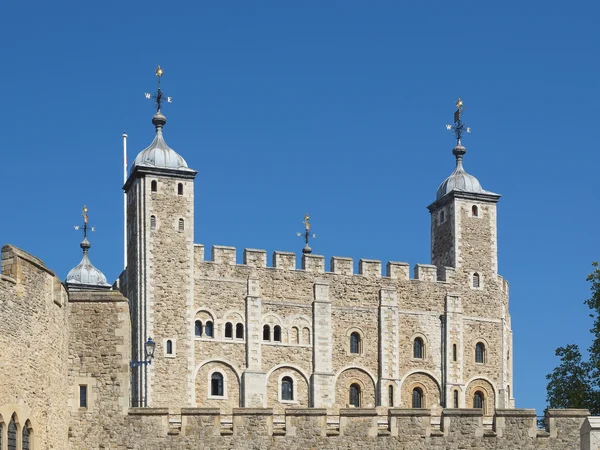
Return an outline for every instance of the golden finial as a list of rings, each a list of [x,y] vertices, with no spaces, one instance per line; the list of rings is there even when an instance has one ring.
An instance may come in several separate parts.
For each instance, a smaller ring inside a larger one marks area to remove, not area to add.
[[[463,105],[463,103],[461,99],[459,97],[456,103],[456,107],[460,109]]]
[[[310,217],[308,213],[307,212],[304,216],[304,220],[303,222],[305,226],[305,232],[303,233],[298,232],[297,234],[299,237],[303,236],[305,241],[305,246],[302,251],[305,254],[310,254],[312,250],[309,245],[309,240],[312,236],[312,238],[316,238],[316,235],[310,233],[311,226],[310,221]]]
[[[308,213],[306,215],[305,213],[304,220],[305,228],[308,232],[310,229],[310,217]]]
[[[163,70],[160,66],[159,64],[155,72],[158,77],[161,77],[163,74]]]
[[[85,204],[82,211],[82,215],[86,224],[88,223],[88,214],[87,216],[88,209],[86,205]]]

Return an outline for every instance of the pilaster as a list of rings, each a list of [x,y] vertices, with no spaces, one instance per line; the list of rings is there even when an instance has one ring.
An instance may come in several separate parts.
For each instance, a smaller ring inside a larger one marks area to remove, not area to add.
[[[312,375],[312,390],[311,394],[312,402],[312,406],[318,408],[324,408],[333,406],[334,392],[334,379],[332,359],[332,333],[331,300],[329,297],[329,284],[324,281],[317,281],[314,285],[313,318],[313,361],[314,371]]]
[[[387,390],[382,387],[387,385],[389,381],[397,380],[399,376],[399,324],[397,294],[396,289],[388,289],[382,288],[380,292],[379,317],[379,387],[378,392],[380,397],[379,404],[385,406],[390,406]],[[395,397],[399,398],[399,392],[395,385]],[[394,398],[394,405],[398,401]]]
[[[247,286],[246,309],[246,369],[243,374],[242,381],[242,398],[244,407],[264,407],[266,404],[266,374],[262,369],[261,344],[261,339],[262,303],[260,295],[260,286],[258,278],[249,278]]]
[[[459,388],[464,394],[464,381],[463,377],[464,371],[464,362],[463,321],[463,313],[462,302],[460,296],[452,294],[447,294],[445,304],[445,316],[446,322],[444,338],[445,342],[445,367],[446,374],[444,387],[446,402],[446,408],[454,408],[452,389]],[[463,408],[466,406],[460,403],[463,401],[463,395],[459,395],[459,408]],[[456,345],[456,358],[454,358],[454,345]]]

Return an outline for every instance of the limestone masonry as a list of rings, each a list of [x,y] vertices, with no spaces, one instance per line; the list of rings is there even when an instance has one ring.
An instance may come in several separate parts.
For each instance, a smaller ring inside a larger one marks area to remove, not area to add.
[[[10,245],[3,246],[0,285],[0,450],[37,449],[180,449],[205,448],[376,449],[599,449],[600,423],[583,410],[549,410],[544,430],[537,427],[535,410],[514,409],[511,318],[509,312],[509,284],[498,274],[496,217],[499,195],[482,189],[478,180],[463,169],[464,146],[455,146],[456,169],[440,186],[429,208],[431,216],[431,264],[416,264],[412,271],[407,263],[359,259],[357,274],[353,259],[332,256],[327,273],[325,256],[275,252],[270,259],[264,250],[244,249],[243,261],[236,261],[236,248],[194,244],[194,171],[163,139],[166,118],[159,111],[153,118],[156,138],[136,159],[124,188],[127,200],[128,266],[111,287],[90,261],[87,237],[82,243],[83,258],[62,283],[42,261]]]

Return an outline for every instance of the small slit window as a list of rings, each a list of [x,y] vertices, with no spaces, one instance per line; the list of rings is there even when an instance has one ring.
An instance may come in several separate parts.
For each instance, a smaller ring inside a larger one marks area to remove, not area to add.
[[[169,355],[173,354],[173,344],[171,340],[167,340],[166,343],[166,353]]]
[[[354,354],[358,354],[360,353],[361,343],[361,338],[359,333],[357,332],[352,332],[350,336],[350,353]]]
[[[153,215],[151,215],[150,220],[150,227],[153,232],[156,228],[156,217]]]
[[[360,407],[361,401],[361,389],[359,384],[355,383],[354,383],[350,385],[349,396],[349,405],[357,408]]]
[[[211,376],[211,395],[214,396],[221,396],[221,398],[224,394],[223,383],[223,376],[222,374],[218,372],[214,372]]]
[[[263,340],[266,341],[270,341],[270,326],[268,325],[264,325],[263,330]]]
[[[180,183],[178,185],[178,195],[182,196],[183,194],[183,185],[184,184]]]
[[[440,213],[439,218],[439,223],[442,224],[445,222],[445,212],[443,209]]]
[[[154,179],[151,183],[151,191],[152,193],[156,193],[157,191],[157,181],[155,180]]]
[[[274,326],[273,335],[273,340],[277,342],[281,342],[281,328],[279,325],[275,325],[277,326]]]
[[[388,401],[389,407],[393,407],[394,405],[394,389],[392,385],[389,385],[388,390]]]
[[[457,345],[455,344],[453,344],[452,351],[452,357],[454,362],[458,361],[457,360]]]
[[[418,337],[414,339],[413,350],[413,358],[418,359],[424,359],[425,349],[424,343],[422,338]]]
[[[478,207],[475,205],[473,205],[472,208],[471,213],[472,211],[472,216],[474,217],[478,217]]]
[[[86,408],[88,407],[87,396],[87,385],[80,385],[79,388],[79,407],[82,408]]]
[[[455,390],[453,392],[453,406],[454,408],[458,408],[458,392],[459,391]]]
[[[291,377],[287,376],[283,378],[281,384],[281,396],[282,400],[288,401],[292,401],[294,400],[293,389],[293,380]]]
[[[206,337],[213,337],[213,322],[211,321],[207,321],[206,323],[204,332]]]
[[[473,408],[479,409],[483,409],[484,400],[484,396],[482,392],[478,391],[474,394],[473,403]]]
[[[228,338],[233,338],[233,327],[232,323],[228,322],[227,322],[225,326],[225,337]]]
[[[418,387],[413,389],[412,396],[412,408],[422,408],[423,400],[423,391],[419,388]]]
[[[202,323],[200,320],[196,320],[195,323],[195,336],[200,337],[202,336]]]
[[[476,344],[475,351],[475,362],[478,363],[483,364],[485,361],[485,345],[480,342]]]
[[[236,339],[244,339],[244,325],[241,323],[237,323],[236,328]]]
[[[183,232],[185,228],[184,221],[184,219],[180,218],[178,222],[178,228],[179,232]]]
[[[472,282],[473,288],[479,288],[480,286],[480,276],[478,273],[474,273],[472,278]]]

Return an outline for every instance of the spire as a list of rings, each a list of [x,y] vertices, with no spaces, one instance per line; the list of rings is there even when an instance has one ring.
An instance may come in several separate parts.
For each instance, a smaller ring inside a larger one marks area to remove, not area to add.
[[[74,226],[75,230],[83,230],[83,239],[80,245],[83,252],[83,257],[79,264],[72,269],[67,275],[66,282],[68,286],[83,289],[106,289],[110,287],[103,273],[92,265],[88,255],[91,245],[87,237],[88,231],[95,231],[94,227],[89,226],[89,218],[87,214],[88,210],[84,205],[82,212],[84,222],[82,226]]]

